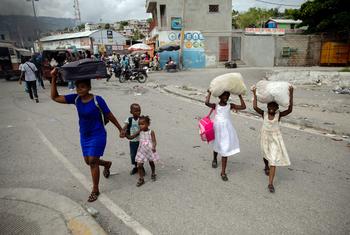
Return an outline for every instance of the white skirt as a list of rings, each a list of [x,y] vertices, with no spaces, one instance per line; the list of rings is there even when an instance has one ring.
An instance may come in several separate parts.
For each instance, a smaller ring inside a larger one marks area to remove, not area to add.
[[[239,142],[237,134],[235,130],[231,121],[229,120],[214,120],[214,124],[215,138],[213,145],[213,150],[222,156],[226,157],[231,156],[240,152]]]
[[[262,130],[261,133],[261,145],[262,151],[264,156],[268,161],[271,166],[289,166],[291,163],[283,140],[282,135],[280,131],[270,131]]]

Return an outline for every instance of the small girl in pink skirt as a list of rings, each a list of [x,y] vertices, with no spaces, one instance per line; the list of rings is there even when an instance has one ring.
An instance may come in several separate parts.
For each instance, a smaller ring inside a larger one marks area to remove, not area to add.
[[[138,173],[140,178],[139,179],[136,186],[139,187],[143,185],[145,183],[144,178],[144,170],[143,166],[144,162],[148,160],[152,171],[151,178],[154,181],[156,181],[155,166],[154,162],[159,160],[159,156],[157,152],[156,151],[156,139],[154,131],[149,129],[150,122],[150,118],[147,116],[141,116],[139,119],[140,134],[140,138],[139,140],[140,142],[138,150],[135,159],[137,163],[138,167]]]

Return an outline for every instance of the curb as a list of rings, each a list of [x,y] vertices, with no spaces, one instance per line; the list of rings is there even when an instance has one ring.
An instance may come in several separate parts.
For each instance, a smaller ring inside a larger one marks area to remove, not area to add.
[[[27,188],[1,188],[0,195],[0,199],[17,200],[31,203],[39,205],[56,211],[62,215],[65,221],[67,227],[71,234],[76,235],[90,234],[93,235],[108,235],[99,224],[77,203],[65,196],[46,190]]]
[[[335,134],[331,133],[327,130],[313,126],[307,126],[299,125],[296,123],[286,120],[282,123],[282,127],[283,126],[297,130],[301,130],[306,132],[320,135],[326,137],[330,138],[337,141],[341,140],[344,141],[349,141],[349,139],[345,138],[340,134]],[[201,99],[196,98],[173,90],[166,87],[162,87],[161,89],[166,92],[170,94],[197,102],[203,103],[205,102]],[[256,119],[259,117],[254,113],[249,111],[239,111],[239,113],[244,114],[241,116],[243,116]]]

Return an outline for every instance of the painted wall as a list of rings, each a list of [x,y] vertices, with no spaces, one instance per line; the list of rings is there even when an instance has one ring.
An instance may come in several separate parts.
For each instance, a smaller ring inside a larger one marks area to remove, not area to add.
[[[241,54],[242,59],[246,64],[250,66],[267,67],[274,67],[275,47],[275,40],[273,36],[269,36],[243,35],[241,44],[242,50],[242,56]]]
[[[189,68],[203,68],[206,66],[205,47],[205,39],[203,35],[200,31],[186,31],[184,34],[184,67]],[[174,45],[180,45],[181,33],[178,31],[163,31],[159,33],[159,46]],[[161,60],[167,61],[169,55],[166,53],[160,53]]]

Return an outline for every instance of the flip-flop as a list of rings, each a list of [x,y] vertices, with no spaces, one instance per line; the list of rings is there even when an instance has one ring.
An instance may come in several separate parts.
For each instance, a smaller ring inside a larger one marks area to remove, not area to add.
[[[223,181],[228,181],[228,178],[226,174],[221,174],[221,177]]]
[[[105,178],[109,178],[110,174],[110,170],[112,163],[112,162],[109,163],[111,164],[107,167],[108,166],[104,167],[103,174]]]
[[[97,200],[100,193],[101,192],[91,192],[91,193],[88,199],[88,202],[93,202]]]
[[[140,178],[136,185],[138,187],[142,186],[145,182],[144,179],[142,179]]]
[[[152,174],[151,177],[152,181],[156,181],[156,177],[157,175],[156,174]]]
[[[275,191],[275,189],[273,185],[271,183],[270,185],[269,183],[268,188],[270,192],[270,193],[274,193]]]

